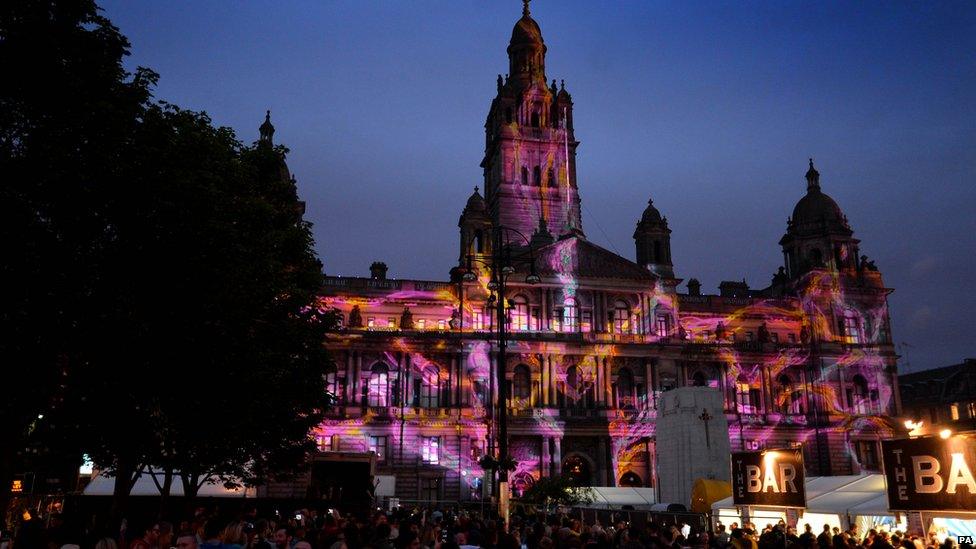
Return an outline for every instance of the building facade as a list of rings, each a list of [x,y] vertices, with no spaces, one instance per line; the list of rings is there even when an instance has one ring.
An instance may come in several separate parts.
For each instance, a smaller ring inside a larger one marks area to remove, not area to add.
[[[387,278],[386,265],[373,263],[368,277],[326,276],[321,302],[341,312],[343,326],[326,341],[336,364],[328,379],[338,404],[316,434],[322,452],[376,452],[378,474],[396,475],[396,494],[403,501],[467,501],[486,497],[480,458],[492,451],[492,418],[507,413],[510,453],[518,465],[510,477],[516,494],[541,476],[569,473],[583,486],[655,486],[654,455],[668,450],[655,439],[656,406],[663,392],[682,386],[710,386],[722,393],[733,450],[802,445],[810,474],[847,474],[879,468],[879,439],[892,435],[899,408],[895,353],[891,343],[885,286],[878,268],[864,256],[842,209],[824,192],[811,159],[804,189],[780,241],[785,261],[766,288],[752,290],[745,282],[723,281],[718,294],[706,294],[693,278],[681,289],[671,257],[669,223],[650,201],[644,211],[635,210],[635,259],[624,258],[587,240],[581,219],[572,98],[564,83],[546,82],[544,37],[526,5],[508,43],[509,73],[497,79],[497,93],[486,115],[482,194],[477,186],[460,214],[458,264],[444,281]],[[489,302],[490,271],[478,270],[500,244],[532,255],[541,283],[526,283],[526,268],[512,273],[505,298],[510,336],[506,364],[497,364],[496,318]],[[494,370],[503,367],[510,399],[499,403]],[[478,280],[466,282],[460,274],[474,268]]]
[[[915,424],[912,434],[927,435],[935,435],[946,429],[954,433],[976,433],[976,358],[967,358],[958,364],[917,372],[900,376],[900,386],[902,390],[903,416]]]

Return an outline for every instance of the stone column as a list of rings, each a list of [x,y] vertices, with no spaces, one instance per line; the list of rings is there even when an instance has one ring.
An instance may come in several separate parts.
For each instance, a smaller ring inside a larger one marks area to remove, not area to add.
[[[549,436],[543,435],[541,441],[541,454],[540,473],[540,477],[550,476],[551,470],[550,444]]]
[[[538,360],[540,365],[541,377],[541,407],[549,406],[550,400],[549,401],[550,389],[549,391],[550,378],[546,355],[538,354]]]
[[[608,481],[608,475],[609,469],[608,465],[613,463],[608,459],[607,444],[607,438],[603,436],[598,436],[597,459],[597,465],[596,478],[597,486],[611,486],[614,484]]]
[[[649,408],[654,408],[654,390],[653,367],[650,359],[644,359],[646,401],[645,406]]]
[[[604,401],[603,397],[604,387],[604,378],[601,357],[598,356],[594,357],[595,367],[595,378],[593,390],[594,401],[598,408]]]
[[[645,480],[645,486],[652,486],[656,487],[657,484],[656,479],[656,473],[654,463],[655,462],[654,455],[654,444],[649,439],[646,443],[647,453],[647,478]]]
[[[604,399],[608,406],[614,405],[612,390],[612,359],[608,357],[603,357],[604,369]]]
[[[345,400],[346,406],[351,406],[355,405],[355,380],[354,359],[352,351],[346,351],[346,367]]]
[[[360,387],[362,380],[361,381],[362,373],[362,357],[361,352],[356,352],[354,360],[354,398],[357,406],[363,406],[362,397],[362,391]]]
[[[562,463],[561,454],[561,436],[555,436],[553,439],[554,449],[553,447],[552,466],[551,470],[552,470],[553,476],[558,476],[561,472]]]

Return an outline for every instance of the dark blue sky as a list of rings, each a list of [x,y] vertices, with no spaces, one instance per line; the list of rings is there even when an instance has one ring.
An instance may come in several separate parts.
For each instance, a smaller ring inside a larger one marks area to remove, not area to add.
[[[698,277],[711,293],[721,280],[746,278],[752,287],[764,287],[783,259],[778,243],[794,204],[805,193],[806,157],[814,156],[825,191],[839,201],[862,243],[860,249],[874,260],[895,292],[890,299],[894,335],[911,370],[950,364],[976,355],[976,298],[972,283],[976,259],[976,2],[672,2],[569,0],[535,0],[531,5],[548,47],[548,77],[564,80],[574,99],[584,229],[592,241],[633,259],[632,230],[649,196],[670,220],[675,271],[680,278]],[[101,2],[107,14],[133,42],[131,65],[146,65],[161,73],[157,96],[186,108],[207,111],[217,124],[231,126],[247,142],[255,139],[266,108],[272,109],[277,141],[291,147],[290,163],[314,224],[318,250],[329,274],[364,275],[371,260],[387,261],[392,277],[445,279],[457,253],[457,217],[474,184],[480,184],[484,118],[495,91],[495,74],[507,72],[506,45],[522,7],[517,0],[238,2],[170,2],[114,0]]]

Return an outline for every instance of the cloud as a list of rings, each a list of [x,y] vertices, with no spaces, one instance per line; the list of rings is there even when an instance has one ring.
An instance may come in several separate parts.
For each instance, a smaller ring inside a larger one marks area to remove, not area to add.
[[[938,266],[939,260],[935,256],[929,255],[923,257],[911,264],[910,271],[911,278],[920,278],[925,277],[934,272]]]
[[[930,306],[922,306],[914,311],[911,318],[912,326],[918,329],[925,328],[933,317],[933,312]]]

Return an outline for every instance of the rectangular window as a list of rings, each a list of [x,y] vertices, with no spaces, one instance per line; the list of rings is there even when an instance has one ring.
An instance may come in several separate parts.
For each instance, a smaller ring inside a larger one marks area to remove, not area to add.
[[[858,461],[863,469],[870,470],[878,470],[879,468],[877,445],[874,441],[857,441],[855,447],[857,455]]]
[[[435,465],[439,464],[439,437],[422,437],[422,460],[424,464]]]
[[[474,330],[484,330],[484,317],[483,313],[479,311],[472,312],[472,326]]]
[[[658,314],[656,317],[656,321],[655,332],[658,337],[667,337],[669,332],[669,319],[667,315],[663,314]]]
[[[509,308],[510,324],[512,330],[520,331],[524,331],[528,330],[528,309],[526,304],[522,303],[515,303],[514,306]]]
[[[551,331],[558,332],[562,331],[562,319],[563,311],[560,307],[553,310],[551,317]]]
[[[440,319],[437,323],[437,328],[442,331],[445,330],[446,326],[446,322],[444,319]]]
[[[421,481],[420,500],[433,503],[439,501],[440,497],[441,483],[441,478],[423,478]]]
[[[387,436],[368,436],[368,451],[374,452],[377,456],[377,462],[382,463],[386,463],[387,451]]]
[[[581,317],[581,332],[590,332],[592,329],[592,312],[589,310],[583,310]]]
[[[338,434],[328,435],[330,436],[320,435],[316,436],[316,441],[319,452],[335,452],[340,451],[340,438]]]
[[[530,330],[541,330],[540,309],[537,307],[532,307],[530,317]]]
[[[396,330],[397,328],[397,319],[394,317],[389,317],[387,320],[387,325],[390,330]]]
[[[417,322],[417,326],[419,330],[422,330],[426,329],[426,319],[419,319]]]
[[[576,332],[578,328],[577,310],[575,306],[568,306],[563,309],[563,331],[568,332]]]
[[[959,407],[958,403],[954,403],[950,405],[950,414],[951,420],[955,421],[960,419],[960,414]]]
[[[972,401],[967,404],[967,409],[969,419],[970,418],[976,418],[976,401]]]
[[[373,317],[368,317],[367,322],[367,327],[372,330],[375,326],[375,318]]]
[[[852,316],[845,316],[843,320],[843,327],[844,331],[843,336],[845,343],[853,344],[857,344],[861,343],[860,333],[857,322],[857,318]]]

